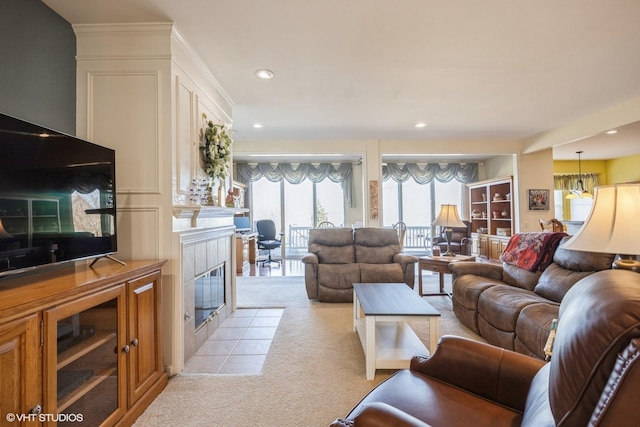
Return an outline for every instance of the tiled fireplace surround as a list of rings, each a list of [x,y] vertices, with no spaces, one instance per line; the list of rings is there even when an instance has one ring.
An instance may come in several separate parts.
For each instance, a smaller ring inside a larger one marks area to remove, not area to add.
[[[234,233],[233,227],[219,227],[210,229],[201,229],[180,233],[179,237],[180,241],[182,274],[182,296],[184,308],[183,318],[184,362],[186,363],[217,329],[232,312],[232,305],[234,298],[232,286],[233,275],[232,260]],[[195,279],[201,276],[207,272],[220,266],[224,266],[225,304],[218,312],[199,328],[195,329]]]

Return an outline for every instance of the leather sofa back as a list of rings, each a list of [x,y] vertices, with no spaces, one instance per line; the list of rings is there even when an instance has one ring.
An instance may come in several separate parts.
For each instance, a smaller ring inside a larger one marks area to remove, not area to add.
[[[309,240],[308,251],[317,255],[319,263],[326,264],[342,264],[355,262],[355,256],[353,242],[353,230],[350,228],[331,228],[327,229],[311,229],[309,232]]]
[[[553,262],[541,275],[537,284],[533,290],[537,294],[555,302],[561,302],[568,290],[580,280],[596,271],[611,269],[615,256],[614,254],[597,253],[569,250],[562,248],[562,244],[570,237],[565,237],[557,248],[553,258]]]
[[[621,364],[636,373],[630,377],[637,379],[622,385],[609,383],[612,372],[620,380],[617,360],[623,357],[631,341],[640,337],[640,275],[634,272],[619,270],[604,270],[586,277],[568,291],[560,307],[558,326],[549,373],[549,404],[557,425],[573,426],[588,425],[594,410],[601,419],[611,417],[602,425],[620,425],[639,418],[637,398],[640,393],[639,371],[637,349],[635,358]],[[620,398],[615,393],[633,397],[628,399]]]

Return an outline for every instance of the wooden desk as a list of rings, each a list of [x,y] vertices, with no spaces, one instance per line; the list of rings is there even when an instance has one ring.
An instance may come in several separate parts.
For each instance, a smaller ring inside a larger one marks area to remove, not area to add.
[[[257,246],[257,242],[258,232],[252,233],[238,233],[235,235],[236,239],[236,270],[237,274],[242,274],[245,267],[248,268],[249,264],[253,264],[256,262]]]
[[[457,255],[453,257],[447,256],[427,256],[419,257],[418,262],[419,296],[447,295],[450,296],[444,289],[444,274],[451,274],[448,266],[450,262],[476,261],[474,256]],[[423,294],[422,289],[423,285],[422,276],[422,270],[424,269],[434,271],[439,273],[439,293]]]

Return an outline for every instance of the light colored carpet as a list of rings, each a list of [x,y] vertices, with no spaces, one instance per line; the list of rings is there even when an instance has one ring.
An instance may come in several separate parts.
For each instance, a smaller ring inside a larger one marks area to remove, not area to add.
[[[299,427],[328,426],[335,418],[343,416],[373,387],[395,371],[378,370],[374,380],[366,381],[364,373],[364,355],[358,339],[352,328],[352,305],[319,303],[307,300],[303,277],[238,277],[238,307],[286,307],[260,376],[183,374],[172,377],[167,387],[138,420],[135,425],[140,427],[173,425],[182,427],[199,426],[229,427],[289,425]],[[440,332],[475,337],[473,333],[452,319],[450,298],[437,296],[425,298],[442,312]],[[422,322],[411,325],[422,340],[428,343],[428,327]]]

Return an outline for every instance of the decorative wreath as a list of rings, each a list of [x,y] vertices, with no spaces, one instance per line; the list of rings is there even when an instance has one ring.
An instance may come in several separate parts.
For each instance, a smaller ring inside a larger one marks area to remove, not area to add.
[[[207,115],[202,115],[205,126],[203,132],[203,143],[200,148],[203,155],[203,171],[212,178],[222,180],[226,178],[228,172],[231,155],[231,150],[232,140],[229,129],[226,125],[216,124],[211,120],[207,121]]]

